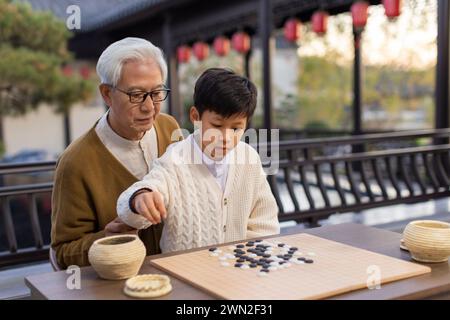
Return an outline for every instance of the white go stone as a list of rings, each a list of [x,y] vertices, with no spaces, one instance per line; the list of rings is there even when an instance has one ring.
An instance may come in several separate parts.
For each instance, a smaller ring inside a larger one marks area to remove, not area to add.
[[[267,276],[269,274],[266,272],[258,272],[258,276],[263,277]]]
[[[250,267],[248,265],[244,264],[239,268],[244,269],[249,269]]]
[[[225,261],[222,261],[221,264],[223,267],[227,267],[230,266],[230,263]]]
[[[288,268],[292,266],[292,264],[290,263],[286,263],[282,265],[286,268]]]
[[[211,256],[215,256],[213,257],[219,256],[219,254],[215,252],[211,252],[210,255]]]
[[[278,266],[279,265],[278,262],[274,261],[269,264],[272,266]]]
[[[305,264],[305,262],[300,260],[296,260],[295,262],[294,260],[294,263],[300,265],[301,264]]]
[[[219,249],[214,250],[213,252],[217,253],[221,253],[223,251]]]
[[[229,253],[224,256],[228,259],[233,259],[236,257],[232,254]]]
[[[267,269],[273,271],[274,271],[278,269],[279,268],[275,266],[271,266]]]
[[[248,257],[253,257],[251,258],[257,257],[257,254],[252,253],[248,255],[250,256]]]
[[[313,252],[308,252],[307,255],[310,256],[315,256],[317,255]]]
[[[222,256],[218,258],[220,259],[218,260],[222,261],[226,261],[228,258],[226,256]]]

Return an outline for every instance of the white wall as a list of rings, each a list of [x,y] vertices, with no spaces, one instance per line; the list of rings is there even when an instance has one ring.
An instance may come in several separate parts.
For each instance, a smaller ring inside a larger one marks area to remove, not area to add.
[[[63,116],[59,114],[55,114],[51,108],[47,105],[42,105],[37,110],[30,112],[23,116],[18,117],[4,116],[3,121],[4,139],[6,155],[12,155],[24,149],[43,149],[47,151],[51,154],[60,154],[64,149],[64,135]],[[104,107],[100,105],[94,106],[89,106],[77,105],[72,107],[70,115],[72,141],[90,129],[105,111]]]

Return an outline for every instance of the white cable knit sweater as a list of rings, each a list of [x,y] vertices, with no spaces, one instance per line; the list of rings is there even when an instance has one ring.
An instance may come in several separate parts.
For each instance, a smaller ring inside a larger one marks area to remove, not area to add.
[[[229,165],[227,181],[223,192],[213,176],[199,158],[194,149],[194,141],[191,135],[185,140],[171,145],[162,157],[154,161],[152,171],[141,181],[137,182],[122,193],[117,202],[117,211],[120,218],[127,224],[138,229],[148,228],[152,224],[143,217],[132,212],[129,207],[129,199],[138,189],[147,188],[158,191],[162,194],[167,212],[167,219],[165,220],[160,245],[163,252],[169,252],[187,249],[279,233],[278,209],[261,164],[258,153],[250,145],[240,141],[234,150],[234,156]]]

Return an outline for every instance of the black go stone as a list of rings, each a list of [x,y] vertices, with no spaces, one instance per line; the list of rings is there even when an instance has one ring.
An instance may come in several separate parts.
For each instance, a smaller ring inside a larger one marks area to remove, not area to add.
[[[279,242],[278,247],[283,247],[286,245],[284,243],[280,243]]]
[[[242,255],[243,254],[237,253],[235,255],[236,258],[240,258]]]
[[[307,259],[303,257],[299,257],[299,258],[296,259],[300,261],[304,261]]]
[[[245,259],[240,258],[236,260],[238,261],[236,262],[242,263],[246,261]]]
[[[264,268],[260,270],[260,272],[264,272],[269,273],[270,270],[266,268]]]
[[[261,266],[265,264],[263,261],[258,261],[256,262],[258,265],[262,265]]]
[[[249,242],[245,245],[250,247],[254,246],[254,242]]]
[[[304,262],[310,264],[312,264],[314,261],[311,259],[305,259]]]
[[[257,239],[257,240],[254,241],[256,242],[262,242],[262,240],[261,239]]]
[[[291,254],[285,254],[284,257],[292,258],[293,255]]]
[[[288,250],[291,251],[296,251],[299,249],[296,247],[292,247]]]
[[[237,246],[236,244],[236,248],[242,248],[246,247],[242,244],[238,244]]]
[[[213,247],[208,249],[210,250],[208,251],[212,252],[218,249],[215,247]]]
[[[256,263],[252,263],[251,262],[250,267],[253,268],[257,267],[257,264]]]
[[[241,267],[242,265],[242,263],[237,263],[233,266],[237,267]]]
[[[269,258],[272,256],[269,254],[263,254],[263,257],[265,258]]]
[[[264,256],[264,253],[262,252],[257,252],[257,254],[256,252],[257,256]]]

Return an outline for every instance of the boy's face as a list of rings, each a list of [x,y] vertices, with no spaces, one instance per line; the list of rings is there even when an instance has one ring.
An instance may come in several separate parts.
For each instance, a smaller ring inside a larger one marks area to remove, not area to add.
[[[227,118],[224,117],[212,111],[207,110],[200,116],[198,110],[193,106],[190,111],[190,119],[192,123],[200,121],[201,123],[201,143],[202,151],[208,156],[213,159],[218,160],[222,159],[225,155],[237,145],[245,131],[247,123],[247,117],[244,115],[233,115]]]

